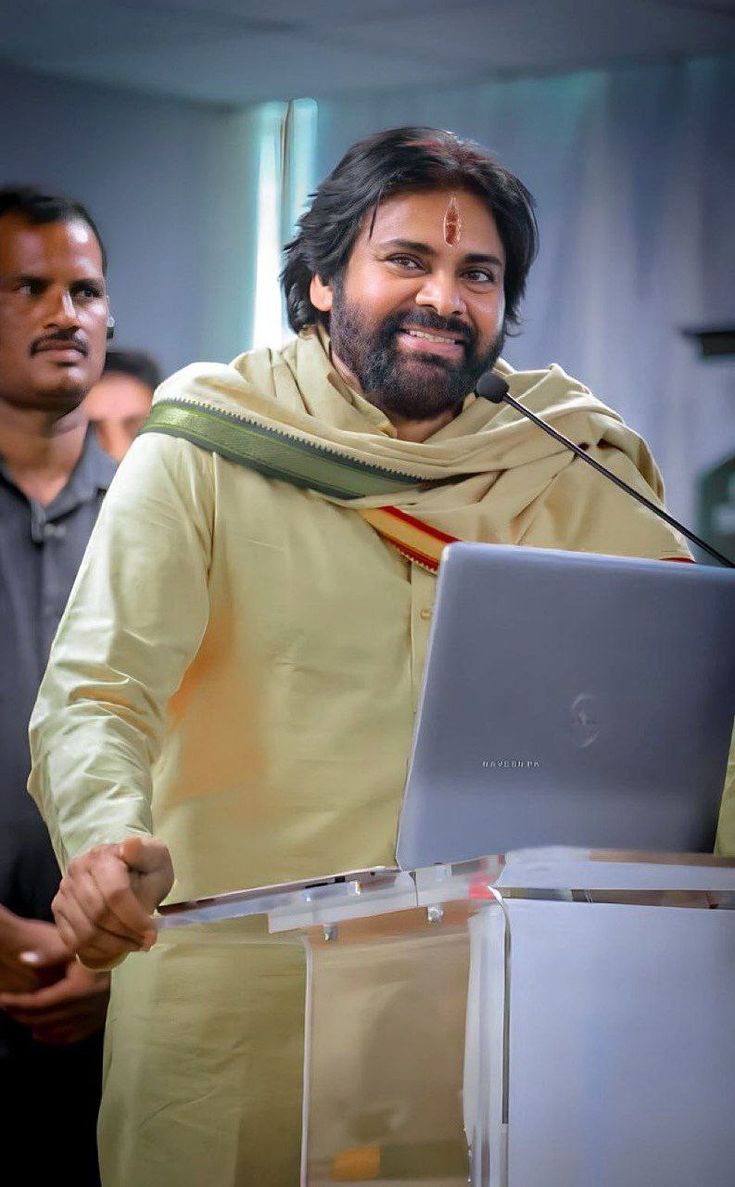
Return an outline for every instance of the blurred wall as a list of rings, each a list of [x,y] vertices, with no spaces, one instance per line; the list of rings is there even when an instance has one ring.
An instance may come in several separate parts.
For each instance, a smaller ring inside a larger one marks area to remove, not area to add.
[[[238,286],[239,263],[252,251],[247,213],[248,187],[254,183],[247,115],[187,103],[36,76],[0,65],[0,183],[34,183],[83,201],[97,221],[109,254],[109,289],[117,322],[116,345],[146,349],[158,358],[167,373],[199,357],[228,358],[244,343],[245,299]]]

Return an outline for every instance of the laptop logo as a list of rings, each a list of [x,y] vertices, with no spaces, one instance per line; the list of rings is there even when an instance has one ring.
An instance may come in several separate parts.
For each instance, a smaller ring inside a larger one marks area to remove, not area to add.
[[[580,749],[588,747],[597,739],[601,731],[598,699],[592,694],[581,693],[573,701],[571,707],[571,732],[574,742]]]

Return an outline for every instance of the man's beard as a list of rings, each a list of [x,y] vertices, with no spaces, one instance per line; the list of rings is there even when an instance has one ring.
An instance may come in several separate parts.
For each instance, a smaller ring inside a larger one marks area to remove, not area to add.
[[[335,298],[330,315],[330,336],[333,351],[356,378],[365,397],[388,415],[395,414],[406,420],[430,420],[449,410],[459,411],[462,401],[473,389],[481,374],[491,368],[501,353],[504,337],[503,330],[484,353],[478,352],[476,331],[458,319],[444,318],[429,310],[420,308],[386,317],[378,326],[372,326],[361,306],[346,301],[338,283],[334,293]],[[464,343],[464,356],[459,363],[429,351],[415,354],[401,351],[396,342],[396,334],[408,324],[413,328],[431,330],[458,338]]]

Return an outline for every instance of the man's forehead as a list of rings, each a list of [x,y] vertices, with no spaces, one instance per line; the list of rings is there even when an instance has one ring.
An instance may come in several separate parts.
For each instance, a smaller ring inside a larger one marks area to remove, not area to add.
[[[153,391],[146,383],[137,377],[119,372],[110,371],[102,375],[90,393],[87,404],[88,408],[93,408],[101,414],[107,415],[115,410],[120,417],[129,415],[131,410],[138,412],[141,408],[147,411],[152,399]]]
[[[447,245],[462,253],[495,255],[504,258],[503,245],[492,213],[480,196],[468,190],[429,190],[401,191],[388,197],[374,210],[369,212],[361,236],[365,241],[384,242],[392,239],[425,243],[429,246],[441,247]]]
[[[102,271],[102,255],[100,245],[91,227],[81,219],[75,218],[39,224],[33,223],[20,212],[13,211],[0,216],[0,272],[46,270],[50,266],[83,266],[85,270]]]

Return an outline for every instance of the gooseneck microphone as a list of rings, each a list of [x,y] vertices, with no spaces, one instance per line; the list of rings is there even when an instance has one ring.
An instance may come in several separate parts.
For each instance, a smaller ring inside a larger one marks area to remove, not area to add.
[[[629,485],[587,454],[584,449],[573,442],[527,408],[509,394],[507,383],[498,375],[491,371],[487,371],[479,379],[475,388],[476,394],[496,404],[507,403],[564,446],[675,529],[726,567],[735,568],[735,563],[729,559],[696,535],[646,497]]]

